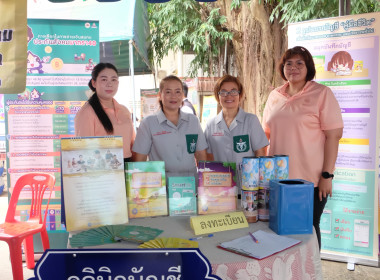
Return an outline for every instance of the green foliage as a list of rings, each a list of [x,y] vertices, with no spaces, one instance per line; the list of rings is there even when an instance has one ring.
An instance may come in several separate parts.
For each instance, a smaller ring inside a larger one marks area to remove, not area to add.
[[[190,66],[190,75],[195,76],[198,69],[202,69],[205,73],[212,74],[214,65],[213,61],[217,61],[220,53],[220,49],[226,42],[232,39],[232,33],[222,29],[222,25],[226,22],[226,17],[221,15],[219,9],[213,7],[213,5],[208,3],[200,3],[193,0],[171,0],[170,2],[159,4],[148,4],[148,10],[151,32],[151,39],[155,54],[155,59],[159,64],[165,55],[167,55],[169,50],[181,50],[184,52],[193,52],[196,56]]]
[[[240,8],[241,6],[241,1],[243,0],[232,0],[231,6],[231,10]]]
[[[232,40],[233,34],[225,28],[226,17],[220,14],[220,10],[211,3],[202,3],[192,0],[172,0],[168,2],[160,4],[148,4],[148,11],[151,33],[151,38],[155,60],[159,65],[164,56],[168,55],[169,50],[191,52],[195,54],[195,58],[191,63],[189,71],[191,76],[195,76],[199,68],[207,74],[212,74],[219,59],[220,52],[226,41]],[[273,9],[269,20],[279,19],[285,27],[289,22],[296,22],[314,19],[338,16],[339,12],[339,0],[260,0],[269,10]],[[351,0],[351,14],[367,13],[380,11],[380,1],[376,0]],[[243,0],[232,0],[231,6],[231,10],[242,8],[241,7]],[[153,52],[150,52],[150,59],[153,60]]]
[[[339,0],[323,0],[325,1],[317,0],[266,0],[265,3],[276,5],[269,19],[272,21],[276,18],[285,25],[289,23],[321,18],[334,17],[339,15]],[[351,14],[360,14],[380,11],[380,2],[377,0],[351,0]]]

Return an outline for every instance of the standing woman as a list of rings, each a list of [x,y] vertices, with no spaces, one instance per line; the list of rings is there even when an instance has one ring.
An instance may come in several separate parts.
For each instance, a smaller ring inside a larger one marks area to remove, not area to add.
[[[94,93],[78,112],[75,118],[75,135],[79,137],[86,136],[105,136],[109,135],[122,136],[123,140],[123,151],[124,161],[130,161],[132,154],[131,149],[135,136],[134,128],[132,123],[131,114],[125,106],[119,104],[114,98],[119,86],[118,72],[115,66],[109,63],[99,63],[94,68],[92,72],[92,78],[89,83],[89,87]]]
[[[205,130],[205,134],[208,145],[207,156],[208,160],[213,160],[227,162],[235,162],[238,166],[242,161],[242,157],[259,156],[265,156],[265,148],[268,144],[268,140],[256,115],[245,112],[240,106],[244,94],[242,85],[238,78],[228,75],[226,75],[217,81],[214,90],[214,96],[222,108],[221,112],[215,117],[208,121]]]
[[[264,110],[263,121],[263,127],[270,141],[269,155],[280,154],[289,155],[289,178],[303,179],[314,183],[315,188],[314,195],[314,212],[313,223],[318,237],[319,247],[321,247],[320,225],[320,219],[327,200],[327,196],[332,194],[332,182],[338,150],[339,141],[343,132],[343,122],[340,107],[330,88],[312,81],[316,72],[312,56],[307,49],[297,46],[286,51],[280,61],[278,69],[283,79],[287,82],[270,93]]]
[[[197,171],[196,166],[196,160],[206,160],[206,150],[207,146],[205,138],[198,119],[195,115],[182,112],[180,109],[184,95],[182,82],[177,76],[167,76],[161,81],[158,95],[161,108],[157,113],[142,120],[137,133],[136,140],[133,146],[136,161],[146,161],[148,156],[150,161],[165,161],[166,176],[196,176]]]

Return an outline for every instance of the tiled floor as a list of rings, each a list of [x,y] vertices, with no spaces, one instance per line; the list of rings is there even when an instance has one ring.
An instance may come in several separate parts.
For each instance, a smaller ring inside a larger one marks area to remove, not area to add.
[[[380,280],[380,268],[358,265],[357,264],[354,271],[350,271],[346,269],[347,264],[338,262],[328,261],[322,261],[323,276],[325,280],[337,280],[341,279],[348,280],[360,279],[371,280]],[[11,264],[9,260],[9,250],[7,244],[4,242],[0,242],[0,280],[12,280]],[[7,193],[5,190],[0,196],[0,220],[1,224],[4,221],[8,202]],[[28,279],[34,277],[34,271],[27,269],[25,266],[23,269],[24,275],[24,279]]]
[[[323,279],[328,280],[338,280],[342,279],[347,280],[378,280],[380,279],[380,268],[360,265],[356,265],[354,271],[347,270],[347,263],[336,262],[330,261],[322,261]]]

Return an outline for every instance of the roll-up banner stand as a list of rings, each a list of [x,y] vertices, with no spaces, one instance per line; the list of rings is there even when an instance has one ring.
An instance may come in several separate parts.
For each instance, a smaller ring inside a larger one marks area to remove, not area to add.
[[[380,92],[379,51],[380,13],[369,13],[302,22],[288,25],[288,47],[302,46],[308,49],[314,57],[317,72],[315,81],[330,87],[335,95],[340,105],[344,123],[344,129],[343,136],[340,142],[333,186],[333,196],[329,198],[321,219],[322,245],[321,257],[326,259],[368,265],[378,266],[379,242],[379,188],[378,184],[379,166],[379,96]]]
[[[28,29],[27,71],[26,88],[21,94],[4,94],[7,159],[7,180],[10,193],[19,177],[26,173],[35,172],[45,172],[54,175],[56,179],[56,184],[50,200],[49,211],[46,218],[46,224],[52,249],[66,248],[67,244],[68,233],[61,221],[62,216],[61,207],[61,174],[60,137],[74,137],[74,116],[92,93],[87,84],[91,78],[92,67],[99,62],[99,21],[28,19],[27,31]],[[29,215],[27,206],[29,197],[25,197],[25,203],[17,208],[16,214],[22,221]],[[35,236],[35,252],[42,252],[40,238]]]

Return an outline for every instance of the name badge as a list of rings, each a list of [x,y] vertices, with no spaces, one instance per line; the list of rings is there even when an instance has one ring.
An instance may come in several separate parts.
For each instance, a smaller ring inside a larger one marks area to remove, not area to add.
[[[187,134],[186,137],[187,150],[189,154],[194,154],[196,150],[197,141],[198,137],[198,134]]]
[[[234,150],[236,153],[240,153],[247,152],[250,150],[249,140],[249,136],[247,135],[241,135],[237,136],[234,136],[233,139],[233,144]]]

